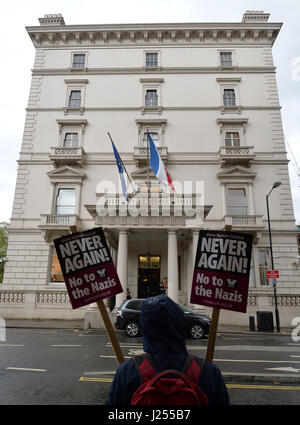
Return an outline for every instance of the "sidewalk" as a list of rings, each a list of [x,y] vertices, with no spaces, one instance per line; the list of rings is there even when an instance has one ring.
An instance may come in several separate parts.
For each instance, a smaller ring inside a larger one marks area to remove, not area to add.
[[[6,319],[6,328],[39,328],[72,329],[76,328],[83,329],[84,321],[83,319],[79,320],[62,320],[48,319],[50,320],[42,319]],[[248,326],[243,326],[225,325],[219,324],[218,333],[245,333],[254,335],[256,334],[260,335],[264,334],[271,335],[291,335],[292,328],[282,328],[279,334],[274,329],[274,332],[257,332],[259,331],[251,332]]]

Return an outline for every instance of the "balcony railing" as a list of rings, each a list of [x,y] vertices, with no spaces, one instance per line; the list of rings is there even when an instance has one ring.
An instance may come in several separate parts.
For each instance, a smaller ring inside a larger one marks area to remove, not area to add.
[[[58,167],[64,165],[77,165],[81,167],[83,167],[85,153],[82,147],[51,147],[51,152],[49,156],[50,159],[55,167]]]
[[[219,160],[221,167],[223,167],[228,164],[236,165],[241,164],[248,167],[250,166],[255,156],[253,150],[253,146],[244,146],[234,147],[222,146],[219,151]]]
[[[147,161],[147,147],[134,147],[134,151],[133,158],[135,161],[137,166],[139,166],[146,165]],[[167,147],[157,147],[157,148],[162,159],[164,163],[166,163],[168,158],[168,152]],[[150,156],[150,151],[149,154]]]
[[[57,229],[55,228],[62,229],[68,228],[71,226],[76,226],[78,221],[78,216],[75,214],[68,215],[48,214],[41,214],[41,221],[39,227],[42,229]]]
[[[245,228],[245,229],[249,228],[260,229],[264,228],[263,221],[263,215],[225,215],[224,219],[225,223],[225,226],[229,225],[235,228],[241,228],[239,229]]]

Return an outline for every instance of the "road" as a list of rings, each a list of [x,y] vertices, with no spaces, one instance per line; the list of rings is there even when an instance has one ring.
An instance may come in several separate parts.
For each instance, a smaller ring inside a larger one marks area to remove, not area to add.
[[[7,328],[6,341],[0,341],[0,404],[15,405],[62,405],[66,404],[81,405],[105,404],[106,398],[113,375],[117,367],[117,362],[105,331],[74,329],[49,329]],[[225,378],[230,396],[231,404],[236,405],[285,405],[300,405],[300,344],[294,343],[289,335],[237,334],[222,333],[218,335],[216,345],[214,361],[218,364]],[[118,335],[121,347],[126,359],[142,352],[142,338],[127,338],[122,331]],[[187,339],[188,350],[195,355],[205,357],[207,338],[199,341]]]

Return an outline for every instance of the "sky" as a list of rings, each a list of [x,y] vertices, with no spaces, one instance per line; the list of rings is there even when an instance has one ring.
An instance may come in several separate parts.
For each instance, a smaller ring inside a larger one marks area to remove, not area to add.
[[[273,48],[274,63],[277,68],[277,80],[285,137],[300,168],[300,27],[298,20],[300,13],[300,2],[295,0],[222,0],[133,0],[52,0],[12,0],[1,5],[0,26],[1,57],[2,63],[0,67],[1,86],[0,107],[0,221],[9,221],[11,215],[16,179],[17,161],[21,147],[25,118],[25,110],[28,100],[35,49],[24,27],[39,25],[38,19],[46,14],[61,13],[67,25],[88,24],[194,22],[240,22],[245,10],[262,10],[270,14],[269,22],[283,22],[283,26]],[[288,151],[289,170],[296,221],[300,224],[300,179],[292,156]]]

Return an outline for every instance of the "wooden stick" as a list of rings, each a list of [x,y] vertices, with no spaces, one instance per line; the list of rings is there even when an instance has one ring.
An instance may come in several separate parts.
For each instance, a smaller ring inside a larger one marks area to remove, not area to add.
[[[103,300],[101,300],[97,302],[98,307],[105,325],[106,329],[108,335],[114,351],[119,364],[119,365],[125,362],[125,359],[115,332],[112,325],[108,314],[105,306]]]
[[[108,314],[105,306],[103,300],[99,300],[101,301],[97,301],[97,305],[103,320],[106,330],[114,351],[119,364],[119,365],[125,362],[125,359],[123,354],[118,340],[116,334],[112,325]],[[70,229],[71,233],[75,233],[78,231],[76,226],[71,226]]]
[[[213,361],[215,346],[216,337],[219,319],[220,311],[221,310],[217,308],[213,308],[211,324],[210,323],[210,327],[206,356],[206,361],[212,362]]]

